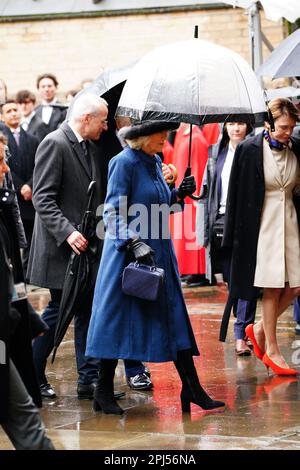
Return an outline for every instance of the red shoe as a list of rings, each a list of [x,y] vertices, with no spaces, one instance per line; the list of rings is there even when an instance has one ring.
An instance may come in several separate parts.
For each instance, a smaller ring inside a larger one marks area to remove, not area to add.
[[[291,376],[298,375],[299,371],[294,369],[286,368],[284,368],[275,363],[271,360],[267,354],[264,354],[262,361],[263,361],[268,370],[270,367],[274,373],[280,376]]]
[[[245,332],[246,334],[250,339],[252,343],[253,347],[253,351],[257,358],[261,360],[263,359],[264,353],[260,348],[255,338],[254,333],[254,329],[253,331],[254,324],[250,324],[245,328]]]

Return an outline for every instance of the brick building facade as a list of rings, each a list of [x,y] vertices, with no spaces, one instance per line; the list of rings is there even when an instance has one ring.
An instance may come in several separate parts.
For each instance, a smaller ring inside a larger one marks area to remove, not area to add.
[[[0,35],[1,69],[0,76],[8,84],[10,96],[21,88],[28,88],[36,92],[35,83],[37,75],[46,71],[56,74],[60,83],[59,89],[61,97],[68,89],[78,87],[82,79],[99,75],[104,69],[121,66],[136,60],[152,48],[175,41],[193,38],[194,25],[199,25],[199,37],[232,49],[242,55],[246,60],[250,61],[248,19],[245,10],[222,7],[210,7],[154,11],[116,13],[109,15],[80,15],[63,17],[55,16],[12,18],[0,17]],[[275,47],[284,37],[284,28],[281,22],[276,23],[266,20],[262,11],[262,30]],[[268,56],[268,51],[264,49],[264,57]]]

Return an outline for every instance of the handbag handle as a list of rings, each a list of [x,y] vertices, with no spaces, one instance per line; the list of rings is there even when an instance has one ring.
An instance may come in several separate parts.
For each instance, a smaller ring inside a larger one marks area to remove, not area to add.
[[[136,260],[134,264],[136,267],[141,266],[146,266],[150,268],[150,271],[155,271],[157,268],[155,264],[151,265],[153,266],[148,265],[144,265],[140,263],[137,261]]]

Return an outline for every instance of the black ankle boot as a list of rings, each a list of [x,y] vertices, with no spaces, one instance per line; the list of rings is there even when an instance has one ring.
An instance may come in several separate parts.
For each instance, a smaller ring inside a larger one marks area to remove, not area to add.
[[[120,415],[124,413],[124,410],[118,405],[114,396],[113,380],[115,372],[115,368],[117,364],[117,360],[101,359],[100,363],[99,376],[95,390],[94,395],[93,410],[98,411],[102,410],[105,414],[115,414]]]
[[[194,364],[191,350],[178,351],[177,360],[174,362],[182,382],[181,400],[182,412],[190,412],[190,404],[192,403],[196,404],[205,410],[209,410],[224,406],[226,406],[224,402],[212,400],[202,387],[199,381],[197,373]]]

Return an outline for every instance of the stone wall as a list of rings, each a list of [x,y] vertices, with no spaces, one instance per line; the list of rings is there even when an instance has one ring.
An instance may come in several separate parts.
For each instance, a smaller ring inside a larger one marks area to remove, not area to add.
[[[152,48],[168,43],[192,38],[195,23],[199,25],[199,37],[230,48],[241,54],[246,60],[250,61],[247,17],[242,9],[209,9],[193,11],[102,17],[42,20],[0,23],[0,42],[1,64],[0,77],[7,82],[10,96],[23,87],[36,91],[35,84],[37,74],[51,72],[56,74],[60,83],[60,94],[62,98],[67,90],[78,87],[82,79],[99,75],[103,69],[125,65],[137,59]],[[275,47],[282,39],[285,33],[282,24],[265,20],[262,11],[262,23],[263,31]],[[269,54],[265,49],[264,58]]]

